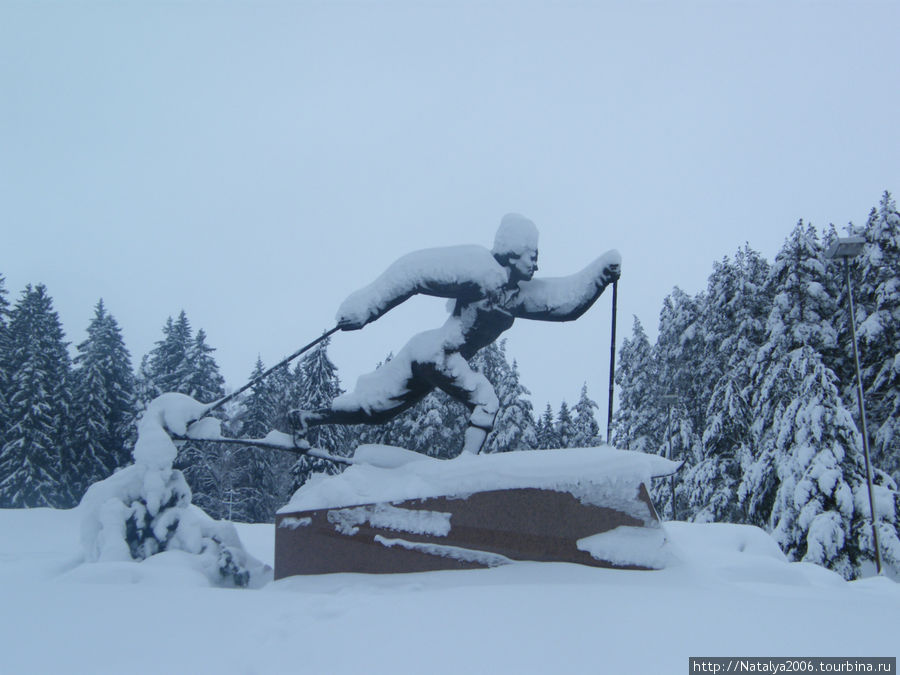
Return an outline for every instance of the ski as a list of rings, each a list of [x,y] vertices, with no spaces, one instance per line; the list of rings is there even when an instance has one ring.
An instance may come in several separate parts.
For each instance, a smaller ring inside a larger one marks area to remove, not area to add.
[[[231,444],[277,450],[288,452],[301,456],[306,455],[339,464],[352,465],[358,463],[352,458],[337,456],[319,448],[303,448],[298,446],[289,434],[277,431],[272,431],[263,438],[227,438],[219,436],[204,436],[197,434],[181,435],[171,434],[172,440]]]

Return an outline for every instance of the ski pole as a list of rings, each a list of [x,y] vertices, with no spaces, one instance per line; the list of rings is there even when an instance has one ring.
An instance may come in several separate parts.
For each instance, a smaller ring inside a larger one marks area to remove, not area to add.
[[[279,368],[285,365],[329,337],[340,329],[340,326],[336,326],[301,348],[244,385],[242,387],[220,399],[209,404],[204,412],[204,416],[209,413],[222,407],[229,402],[251,387],[262,381]]]
[[[615,360],[616,328],[617,302],[617,286],[618,280],[613,282],[612,308],[611,334],[610,357],[609,382],[608,407],[607,444],[611,442],[611,435],[613,408],[614,382]]]

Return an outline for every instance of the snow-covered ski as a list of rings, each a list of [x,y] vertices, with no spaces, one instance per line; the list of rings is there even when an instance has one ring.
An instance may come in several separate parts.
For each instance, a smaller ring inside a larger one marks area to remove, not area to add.
[[[349,465],[359,463],[352,458],[334,455],[320,448],[304,448],[296,444],[292,436],[286,433],[274,430],[262,438],[227,438],[217,434],[207,435],[197,432],[193,432],[189,427],[187,435],[179,435],[170,432],[170,436],[177,441],[193,441],[222,443],[279,450],[293,453],[299,455],[305,455],[340,464]]]

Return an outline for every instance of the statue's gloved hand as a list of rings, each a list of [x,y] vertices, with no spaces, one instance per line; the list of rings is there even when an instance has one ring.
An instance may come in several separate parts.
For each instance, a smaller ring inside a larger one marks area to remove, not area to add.
[[[606,266],[603,270],[601,277],[604,285],[608,285],[615,282],[620,278],[621,270],[619,263],[614,263]]]
[[[347,331],[360,330],[366,325],[367,321],[349,317],[341,317],[338,322],[338,327],[343,331]]]
[[[615,282],[620,278],[621,270],[621,257],[617,250],[610,250],[593,263],[595,270],[599,269],[599,276],[595,279],[599,289],[603,288]]]

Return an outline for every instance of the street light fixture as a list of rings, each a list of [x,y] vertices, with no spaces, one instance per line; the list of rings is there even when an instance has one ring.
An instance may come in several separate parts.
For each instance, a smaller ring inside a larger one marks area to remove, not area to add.
[[[825,254],[826,259],[835,260],[842,259],[845,281],[847,288],[849,317],[856,377],[858,409],[862,427],[861,431],[865,462],[874,547],[875,547],[877,573],[882,575],[882,562],[876,524],[876,519],[873,492],[873,482],[869,450],[866,419],[855,326],[855,313],[849,267],[849,260],[861,254],[866,240],[860,236],[838,238],[827,250]]]

